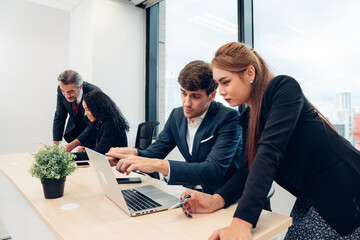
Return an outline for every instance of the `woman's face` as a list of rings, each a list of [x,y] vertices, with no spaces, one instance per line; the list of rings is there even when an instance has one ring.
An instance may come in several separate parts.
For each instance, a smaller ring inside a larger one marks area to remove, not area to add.
[[[218,84],[218,92],[232,107],[240,105],[245,103],[251,107],[250,95],[252,87],[251,81],[255,80],[254,79],[254,75],[255,71],[253,67],[249,66],[244,72],[240,74],[234,73],[214,67],[213,68],[213,78]]]
[[[92,122],[95,122],[96,120],[96,119],[92,114],[90,110],[88,109],[86,104],[84,100],[82,103],[82,104],[85,111],[84,115]]]

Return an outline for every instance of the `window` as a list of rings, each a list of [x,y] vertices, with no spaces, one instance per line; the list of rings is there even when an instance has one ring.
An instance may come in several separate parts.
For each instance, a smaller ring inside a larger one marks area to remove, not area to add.
[[[291,1],[283,0],[270,1],[264,0],[254,0],[254,46],[256,50],[268,62],[275,74],[285,74],[294,77],[301,85],[306,96],[338,129],[341,134],[360,149],[360,82],[358,78],[358,70],[360,62],[360,46],[358,42],[360,34],[356,27],[360,21],[360,2],[356,0],[333,1],[323,0],[314,1],[310,0],[295,0]]]
[[[177,79],[179,73],[184,66],[191,61],[196,60],[203,60],[207,62],[211,61],[215,52],[222,44],[233,41],[237,41],[238,37],[237,14],[237,0],[225,0],[221,1],[213,0],[165,0],[159,3],[159,62],[158,97],[159,121],[164,124],[173,108],[181,106],[180,89]],[[221,96],[217,95],[216,101],[224,102]]]

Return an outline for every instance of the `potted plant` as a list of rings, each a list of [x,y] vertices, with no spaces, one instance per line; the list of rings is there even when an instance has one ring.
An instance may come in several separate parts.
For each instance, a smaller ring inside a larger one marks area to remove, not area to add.
[[[50,199],[58,198],[63,196],[66,176],[69,175],[77,169],[75,165],[73,160],[76,156],[72,153],[66,152],[65,147],[56,144],[51,146],[45,146],[37,153],[33,155],[35,160],[29,170],[29,172],[32,176],[40,179],[42,184],[45,198]]]

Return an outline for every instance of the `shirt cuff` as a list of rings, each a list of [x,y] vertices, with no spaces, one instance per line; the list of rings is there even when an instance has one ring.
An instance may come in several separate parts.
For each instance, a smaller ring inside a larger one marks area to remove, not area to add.
[[[167,176],[165,176],[163,175],[165,181],[168,182],[170,179],[170,174],[171,170],[170,172],[171,167],[170,166],[170,162],[169,164],[169,170]]]

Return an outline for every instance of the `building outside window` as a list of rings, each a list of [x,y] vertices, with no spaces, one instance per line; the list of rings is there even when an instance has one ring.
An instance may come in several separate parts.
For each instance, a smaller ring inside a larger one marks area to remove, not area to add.
[[[217,49],[223,44],[233,41],[237,41],[238,36],[237,15],[237,0],[224,0],[220,1],[214,0],[165,0],[159,3],[159,56],[158,103],[159,115],[158,119],[162,125],[165,123],[172,109],[181,106],[180,86],[176,80],[182,68],[188,63],[194,60],[203,60],[210,63]],[[221,96],[217,94],[216,101],[224,102]],[[225,105],[229,106],[226,102]]]
[[[356,28],[360,23],[360,2],[356,0],[337,1],[333,0],[320,0],[316,1],[308,0],[276,0],[272,1],[262,0],[254,0],[254,46],[257,52],[262,55],[269,64],[276,75],[285,74],[294,77],[300,84],[307,98],[338,128],[340,133],[355,146],[360,147],[360,81],[358,71],[360,63],[360,47],[359,43],[360,33]]]

